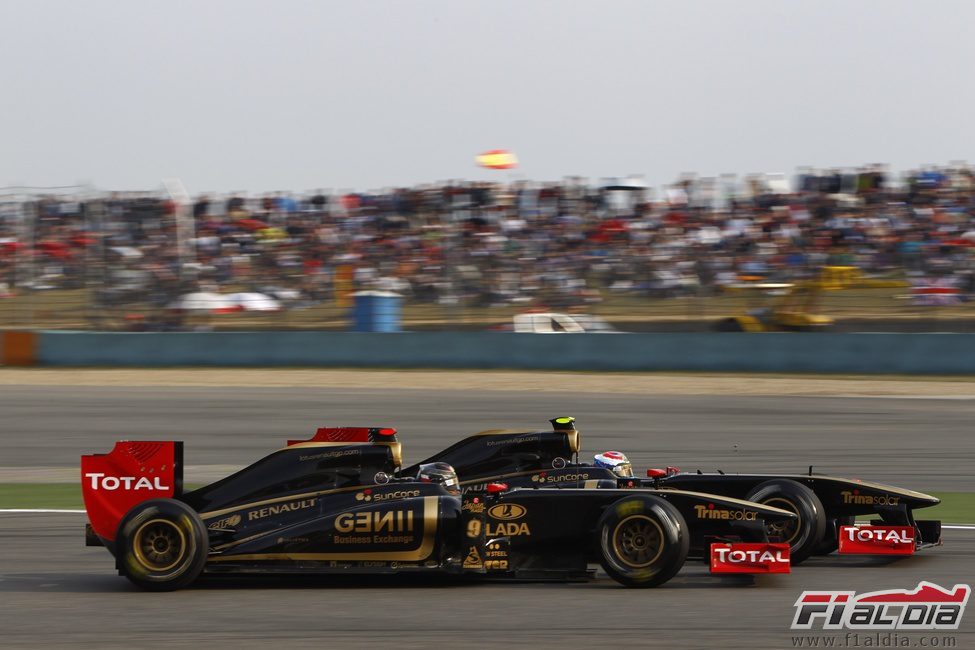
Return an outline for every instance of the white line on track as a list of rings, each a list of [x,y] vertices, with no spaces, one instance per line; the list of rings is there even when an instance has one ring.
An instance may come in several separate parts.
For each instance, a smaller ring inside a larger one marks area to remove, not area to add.
[[[943,524],[941,529],[973,530],[975,530],[975,524]],[[859,526],[868,526],[867,522],[858,522],[854,525]]]
[[[76,513],[85,514],[86,510],[56,509],[0,509],[0,513]]]
[[[971,400],[975,399],[975,395],[911,395],[889,394],[873,394],[851,393],[838,393],[836,394],[818,394],[814,395],[804,394],[793,396],[804,397],[828,397],[858,399],[882,399],[905,400]],[[794,395],[786,395],[783,397],[790,397]]]
[[[942,524],[941,528],[944,529],[967,530],[975,530],[975,524]],[[870,524],[863,522],[858,522],[854,525],[859,526],[869,526]]]

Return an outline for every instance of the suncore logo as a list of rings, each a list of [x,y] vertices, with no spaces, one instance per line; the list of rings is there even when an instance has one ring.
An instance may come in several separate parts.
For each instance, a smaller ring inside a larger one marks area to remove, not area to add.
[[[794,604],[796,610],[791,629],[809,629],[818,622],[822,629],[881,630],[933,630],[958,629],[971,591],[970,585],[956,584],[952,589],[947,589],[922,580],[914,590],[889,590],[864,593],[859,595],[852,591],[804,591]]]

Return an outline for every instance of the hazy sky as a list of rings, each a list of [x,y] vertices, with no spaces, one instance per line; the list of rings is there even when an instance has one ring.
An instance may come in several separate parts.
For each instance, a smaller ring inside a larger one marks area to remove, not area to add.
[[[511,148],[521,158],[520,176],[542,180],[574,174],[595,178],[639,173],[658,186],[689,170],[704,174],[791,171],[798,165],[851,165],[882,160],[901,170],[923,163],[975,158],[975,37],[975,2],[879,2],[752,2],[517,0],[373,1],[68,1],[0,0],[0,147],[0,184],[60,185],[86,181],[104,189],[153,189],[165,177],[180,177],[191,193],[206,191],[376,187],[457,178],[508,178],[507,173],[476,169],[472,157],[489,148]]]

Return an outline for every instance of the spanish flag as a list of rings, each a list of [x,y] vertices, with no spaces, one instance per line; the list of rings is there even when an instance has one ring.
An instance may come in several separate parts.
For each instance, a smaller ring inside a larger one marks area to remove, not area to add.
[[[506,150],[491,150],[480,154],[476,157],[476,161],[479,166],[491,169],[512,169],[518,166],[518,161],[514,153]]]

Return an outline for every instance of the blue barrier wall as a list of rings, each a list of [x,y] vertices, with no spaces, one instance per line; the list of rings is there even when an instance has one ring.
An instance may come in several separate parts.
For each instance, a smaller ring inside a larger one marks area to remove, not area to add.
[[[52,366],[291,366],[419,368],[509,368],[567,370],[646,370],[941,374],[975,374],[975,334],[853,333],[776,334],[706,333],[657,333],[614,335],[542,335],[487,332],[416,332],[385,334],[291,331],[287,332],[137,333],[42,332],[37,351],[38,364]]]

